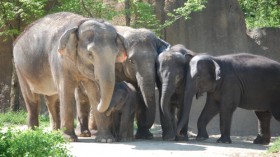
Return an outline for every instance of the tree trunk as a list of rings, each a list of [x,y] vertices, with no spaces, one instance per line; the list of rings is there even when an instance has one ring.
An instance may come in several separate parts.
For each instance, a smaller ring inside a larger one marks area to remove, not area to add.
[[[14,60],[12,60],[13,65],[12,74],[11,85],[10,100],[10,110],[13,111],[18,111],[19,109],[19,84],[17,76],[15,67]]]
[[[125,0],[125,14],[126,26],[130,26],[131,17],[131,13],[130,0]]]

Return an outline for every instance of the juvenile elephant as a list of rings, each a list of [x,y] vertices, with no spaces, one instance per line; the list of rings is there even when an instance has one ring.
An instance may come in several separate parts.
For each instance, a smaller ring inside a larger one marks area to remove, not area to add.
[[[163,52],[159,55],[156,61],[157,73],[158,80],[157,83],[159,88],[160,96],[160,117],[162,129],[162,136],[163,140],[174,140],[175,138],[177,127],[177,118],[179,118],[181,113],[181,106],[184,100],[184,93],[186,70],[187,72],[189,62],[195,53],[187,49],[183,45],[177,44],[179,45],[172,46],[170,49]],[[187,131],[183,132],[180,134],[187,134]]]
[[[74,90],[81,81],[84,85],[88,94],[93,95],[89,100],[91,104],[95,104],[94,108],[101,112],[95,112],[97,116],[106,116],[104,112],[108,109],[113,93],[115,82],[115,61],[122,61],[124,51],[121,51],[117,57],[119,48],[123,46],[123,37],[117,33],[114,27],[110,24],[106,22],[84,17],[72,13],[62,12],[46,16],[32,23],[17,39],[14,44],[13,50],[13,54],[17,73],[22,92],[28,112],[29,126],[31,127],[38,126],[39,102],[39,94],[44,95],[48,102],[48,108],[51,114],[54,129],[63,128],[64,136],[73,141],[77,141],[77,137],[74,132],[73,110]],[[59,111],[61,122],[59,121]]]
[[[220,124],[221,136],[216,142],[231,143],[230,134],[232,115],[236,108],[238,107],[249,110],[254,110],[258,120],[259,128],[259,132],[254,142],[256,144],[268,144],[271,138],[270,131],[270,121],[272,116],[280,122],[280,82],[280,64],[277,62],[267,58],[260,56],[248,54],[234,54],[215,57],[207,55],[198,55],[191,59],[189,66],[191,67],[187,73],[187,82],[185,90],[184,111],[182,118],[179,123],[177,132],[178,134],[188,120],[193,96],[196,95],[197,99],[202,93],[207,92],[207,97],[206,104],[197,122],[198,131],[197,140],[209,139],[206,127],[209,122],[216,114],[220,113]]]
[[[109,108],[106,113],[107,116],[111,116],[113,121],[112,126],[112,131],[115,136],[117,141],[132,141],[133,139],[133,134],[134,128],[133,126],[135,114],[137,107],[143,104],[145,104],[144,103],[138,92],[135,89],[132,84],[124,82],[119,82],[121,83],[116,83],[113,96],[110,104]]]

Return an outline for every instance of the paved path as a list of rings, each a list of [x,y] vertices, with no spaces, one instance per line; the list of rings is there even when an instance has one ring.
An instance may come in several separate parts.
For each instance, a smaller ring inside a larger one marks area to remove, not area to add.
[[[181,157],[181,156],[188,157],[192,157],[194,156],[201,157],[256,157],[263,156],[268,146],[265,146],[252,144],[253,137],[232,137],[233,144],[227,144],[215,143],[219,136],[211,136],[209,140],[203,142],[199,142],[192,138],[187,142],[170,142],[162,141],[160,137],[156,137],[155,139],[151,140],[136,140],[131,142],[105,143],[95,143],[93,138],[80,138],[79,142],[71,143],[71,150],[74,156],[81,157],[87,157],[99,155],[105,156],[110,155],[125,157],[165,157],[172,156]]]

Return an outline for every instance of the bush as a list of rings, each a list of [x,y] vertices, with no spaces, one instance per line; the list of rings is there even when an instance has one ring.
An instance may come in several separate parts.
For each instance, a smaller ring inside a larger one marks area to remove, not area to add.
[[[280,137],[278,137],[278,139],[274,141],[274,142],[270,148],[269,146],[268,153],[280,153]]]
[[[24,130],[24,131],[8,129],[9,130],[0,132],[0,157],[50,157],[54,156],[65,157],[71,156],[69,151],[67,147],[66,148],[67,141],[66,141],[61,133],[57,131],[47,132],[37,128],[36,130]]]

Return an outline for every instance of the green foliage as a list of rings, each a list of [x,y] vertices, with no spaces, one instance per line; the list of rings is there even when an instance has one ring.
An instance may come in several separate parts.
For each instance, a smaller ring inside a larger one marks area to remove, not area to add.
[[[45,13],[44,8],[46,4],[47,0],[1,0],[0,3],[0,36],[11,37],[15,38],[21,31],[23,25],[25,25],[38,18],[44,15]]]
[[[9,130],[0,132],[0,157],[39,157],[37,156],[44,157],[57,157],[55,156],[64,157],[71,156],[69,151],[67,147],[66,146],[67,142],[64,139],[63,135],[59,132],[58,131],[46,132],[40,129],[32,130],[24,130],[24,131],[8,129]]]
[[[206,4],[208,0],[187,0],[189,1],[185,2],[183,6],[176,9],[175,8],[173,13],[168,13],[168,15],[170,18],[171,19],[167,20],[163,26],[164,27],[170,26],[172,24],[176,21],[181,18],[184,18],[186,20],[191,19],[190,14],[196,12],[202,11],[205,7]]]
[[[134,17],[134,21],[133,19],[132,22],[131,26],[135,28],[147,28],[152,30],[156,33],[158,34],[160,31],[159,27],[160,23],[160,22],[156,17],[155,12],[154,14],[154,9],[152,5],[146,2],[136,1],[138,0],[133,0],[129,3],[131,3],[131,7],[130,12],[132,17]]]
[[[245,17],[246,24],[248,28],[252,28],[271,27],[280,27],[280,1],[278,0],[239,0],[240,5]]]
[[[4,124],[10,126],[21,125],[25,125],[27,122],[27,112],[22,110],[21,110],[17,112],[12,112],[0,113],[0,127],[1,125],[3,126]],[[40,114],[39,119],[40,126],[44,126],[43,127],[49,126],[49,116],[45,115],[41,115]]]
[[[58,0],[58,4],[54,9],[53,7],[52,12],[64,11],[76,13],[87,17],[103,18],[109,20],[118,15],[118,13],[111,5],[103,3],[103,1],[101,0]]]
[[[269,153],[280,153],[280,137],[277,137],[279,138],[275,141],[274,142],[271,147],[268,147],[270,148],[266,151]]]

